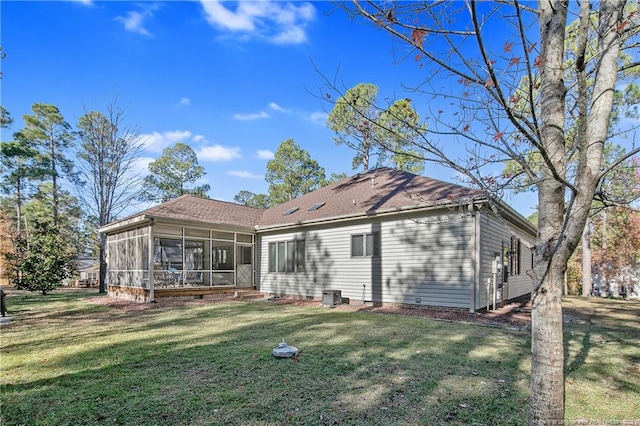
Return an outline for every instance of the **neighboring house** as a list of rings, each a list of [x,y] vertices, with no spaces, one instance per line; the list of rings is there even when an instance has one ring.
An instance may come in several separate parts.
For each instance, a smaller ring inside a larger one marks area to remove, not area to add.
[[[94,258],[78,258],[76,265],[78,273],[78,279],[76,283],[77,285],[85,287],[95,287],[98,285],[99,273],[99,263],[98,259]]]
[[[353,302],[394,303],[464,309],[472,312],[501,301],[531,294],[531,279],[524,273],[533,266],[532,248],[536,233],[534,226],[504,203],[490,200],[480,191],[392,169],[374,169],[342,180],[290,201],[265,210],[185,195],[100,228],[108,237],[108,285],[110,295],[141,301],[150,301],[161,297],[192,296],[198,297],[243,288],[255,288],[266,295],[288,296],[319,299],[331,289]]]

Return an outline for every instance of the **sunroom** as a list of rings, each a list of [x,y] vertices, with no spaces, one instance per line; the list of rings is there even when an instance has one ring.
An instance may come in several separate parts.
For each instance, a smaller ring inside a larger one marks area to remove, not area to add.
[[[232,293],[241,289],[255,289],[255,235],[253,227],[244,225],[243,214],[247,211],[233,212],[239,206],[192,197],[188,198],[179,197],[175,203],[182,217],[190,207],[196,210],[190,220],[171,214],[172,210],[153,208],[121,221],[104,226],[101,231],[107,233],[107,286],[110,295],[131,300],[146,302],[168,297],[201,297],[221,293]],[[218,217],[216,222],[202,221],[204,215]],[[250,217],[260,211],[249,211]],[[205,212],[197,208],[207,207]]]

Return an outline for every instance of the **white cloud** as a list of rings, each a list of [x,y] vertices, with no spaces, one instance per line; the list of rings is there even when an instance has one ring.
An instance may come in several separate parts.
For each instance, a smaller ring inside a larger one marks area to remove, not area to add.
[[[274,153],[271,151],[267,149],[263,150],[258,150],[257,152],[257,156],[259,159],[270,160],[274,158]]]
[[[91,0],[71,0],[77,3],[80,3],[84,5],[91,6],[93,5],[93,1]]]
[[[326,112],[314,112],[309,115],[309,120],[317,124],[325,125],[327,120],[329,116]]]
[[[236,113],[233,117],[238,120],[247,121],[249,121],[259,119],[268,118],[269,114],[263,111],[261,111],[257,113]]]
[[[199,160],[220,161],[218,162],[226,161],[230,161],[237,158],[242,158],[241,151],[240,147],[224,147],[220,145],[215,145],[211,146],[206,146],[199,149],[197,153]]]
[[[190,106],[191,101],[190,99],[186,97],[182,97],[178,103],[177,106],[179,107]]]
[[[262,179],[265,177],[262,175],[256,175],[251,173],[251,172],[242,170],[244,171],[229,171],[228,173],[229,175],[247,179]]]
[[[300,3],[295,3],[275,1],[238,2],[235,10],[229,9],[219,1],[201,0],[200,2],[203,8],[208,22],[217,29],[238,35],[250,35],[254,37],[263,39],[276,44],[299,44],[307,41],[306,26],[315,18],[316,10],[310,2]]]
[[[128,11],[125,16],[119,16],[114,19],[121,22],[126,30],[132,32],[148,36],[152,35],[145,26],[145,23],[154,16],[154,12],[160,8],[161,4],[156,2],[156,3],[149,2],[141,6],[140,4],[141,10]]]
[[[150,16],[150,12],[144,11],[128,11],[125,17],[119,16],[115,19],[123,23],[124,27],[127,31],[138,33],[146,36],[150,36],[151,34],[144,26],[144,22],[147,17]]]
[[[276,103],[275,102],[271,102],[268,104],[269,108],[270,108],[276,111],[283,112],[281,113],[286,113],[290,112],[290,111],[282,107]]]
[[[156,131],[149,134],[144,134],[140,136],[143,141],[144,147],[149,151],[156,152],[160,152],[165,148],[177,142],[184,142],[190,139],[192,135],[191,131],[176,130],[172,131],[166,131],[161,133]]]
[[[306,41],[307,39],[304,29],[297,27],[291,27],[272,37],[271,36],[271,41],[275,44],[300,44]]]
[[[131,169],[132,174],[139,176],[140,175],[148,175],[148,166],[150,162],[154,161],[154,159],[150,157],[140,157],[133,162],[132,167],[132,171]]]
[[[251,31],[255,29],[255,26],[253,21],[254,17],[245,12],[241,12],[242,6],[240,3],[237,13],[229,10],[217,1],[202,0],[201,3],[205,12],[207,20],[211,25],[224,28],[233,31]]]

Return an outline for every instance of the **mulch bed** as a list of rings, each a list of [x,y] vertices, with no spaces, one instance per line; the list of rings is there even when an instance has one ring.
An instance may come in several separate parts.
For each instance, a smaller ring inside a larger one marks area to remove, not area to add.
[[[436,309],[424,307],[376,306],[369,304],[343,304],[330,308],[321,306],[320,302],[315,300],[304,300],[284,298],[277,298],[272,300],[262,299],[254,299],[267,303],[286,305],[306,306],[312,308],[335,309],[339,311],[365,311],[379,314],[400,315],[430,318],[455,322],[474,323],[499,326],[506,326],[519,329],[528,329],[531,319],[530,303],[515,302],[506,304],[502,307],[490,312],[483,311],[472,313],[456,310]],[[90,302],[115,308],[125,312],[129,312],[178,306],[198,305],[240,300],[228,295],[223,295],[204,299],[172,299],[162,300],[152,303],[137,303],[105,296],[96,297],[89,299]]]
[[[512,302],[505,305],[493,311],[483,311],[471,313],[460,310],[437,309],[419,306],[413,307],[388,305],[378,306],[373,306],[370,304],[363,304],[359,303],[338,305],[332,308],[342,311],[365,311],[373,313],[422,317],[455,322],[474,323],[501,326],[506,326],[521,329],[528,329],[531,321],[531,314],[530,303]],[[287,304],[291,304],[303,306],[320,306],[319,302],[288,299],[277,299],[274,303]]]

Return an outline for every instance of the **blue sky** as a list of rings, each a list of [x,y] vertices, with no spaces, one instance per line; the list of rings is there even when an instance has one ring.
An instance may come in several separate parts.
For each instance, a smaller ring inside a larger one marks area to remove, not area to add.
[[[417,84],[424,78],[413,60],[402,61],[404,47],[382,32],[364,23],[351,22],[344,12],[327,2],[252,2],[176,1],[158,2],[96,1],[40,2],[1,1],[1,43],[7,57],[2,63],[1,102],[15,120],[11,133],[22,127],[21,115],[29,113],[34,102],[55,104],[73,126],[86,109],[102,109],[118,95],[120,107],[126,107],[129,120],[146,140],[146,148],[140,167],[159,156],[163,148],[179,141],[192,145],[207,173],[205,180],[211,187],[209,197],[230,201],[241,189],[266,193],[268,187],[264,179],[266,164],[282,141],[292,138],[328,172],[352,174],[351,161],[354,153],[344,146],[334,146],[332,132],[324,126],[330,105],[321,100],[325,75],[346,89],[362,82],[378,84],[380,100],[412,97],[417,110],[428,111],[427,100],[413,97],[402,89]],[[536,203],[535,196],[529,194],[506,200],[527,217]],[[424,175],[454,182],[455,172],[427,167]]]

